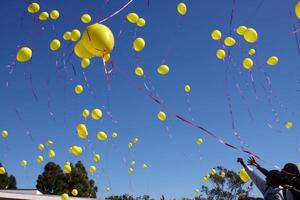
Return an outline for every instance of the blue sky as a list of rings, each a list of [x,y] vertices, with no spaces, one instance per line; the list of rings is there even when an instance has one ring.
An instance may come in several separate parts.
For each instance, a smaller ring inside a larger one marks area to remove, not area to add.
[[[234,33],[237,45],[231,49],[232,60],[226,85],[226,64],[215,58],[215,51],[223,45],[210,39],[211,30],[219,29],[225,36],[229,34],[229,20],[233,2],[229,0],[184,1],[189,9],[185,18],[177,14],[176,7],[179,1],[169,0],[160,1],[150,0],[150,7],[146,0],[135,1],[122,12],[104,23],[111,28],[117,40],[112,55],[113,62],[130,76],[137,84],[142,86],[151,84],[168,109],[168,118],[166,122],[157,121],[156,114],[163,109],[126,80],[114,69],[111,78],[112,89],[108,91],[100,59],[93,59],[89,68],[84,71],[94,95],[91,95],[87,87],[82,95],[76,95],[73,91],[75,85],[85,83],[79,59],[74,56],[70,59],[75,65],[76,76],[68,64],[68,79],[64,71],[58,70],[55,61],[64,53],[69,54],[74,43],[62,41],[61,49],[54,53],[49,50],[49,42],[56,37],[61,39],[64,32],[77,28],[83,31],[86,26],[80,22],[80,16],[84,13],[90,13],[94,22],[111,14],[127,2],[126,0],[105,2],[92,0],[80,1],[39,1],[42,11],[60,10],[60,18],[56,21],[49,20],[43,23],[35,21],[32,15],[26,12],[27,1],[12,0],[4,2],[1,8],[0,66],[0,82],[1,102],[0,129],[8,130],[10,136],[6,139],[0,138],[0,160],[5,166],[8,172],[14,174],[17,178],[19,188],[31,188],[35,186],[35,180],[43,168],[34,161],[39,154],[37,145],[50,139],[55,142],[53,147],[57,155],[54,160],[62,165],[67,161],[76,162],[79,158],[88,166],[92,164],[92,150],[87,141],[80,140],[76,134],[76,124],[85,122],[80,112],[84,109],[102,108],[104,112],[111,111],[116,122],[105,113],[102,121],[95,121],[89,118],[87,122],[92,148],[101,154],[103,160],[97,165],[98,171],[92,176],[98,183],[100,196],[128,193],[133,195],[148,194],[157,198],[163,193],[167,198],[193,196],[193,190],[202,186],[201,178],[207,174],[211,168],[220,165],[237,171],[241,168],[236,162],[236,157],[246,155],[222,145],[201,131],[178,120],[170,113],[174,112],[203,126],[231,144],[239,146],[239,142],[233,134],[226,93],[230,95],[235,126],[237,131],[252,150],[263,158],[265,166],[271,168],[275,165],[282,166],[287,162],[299,163],[298,141],[299,105],[299,59],[295,38],[290,33],[297,21],[293,13],[289,16],[289,9],[294,10],[295,1],[289,3],[278,0],[269,0],[237,1],[233,19],[232,29],[242,25],[255,28],[260,36],[256,45],[249,45],[241,37]],[[17,45],[32,47],[33,57],[31,62],[22,64],[16,63],[14,73],[10,75],[5,66],[14,62]],[[254,58],[253,83],[248,72],[242,68],[241,62],[249,48],[256,48],[257,54]],[[132,43],[136,35],[146,40],[146,48],[138,54],[139,62],[137,62],[132,50]],[[126,15],[131,12],[135,12],[146,19],[146,27],[140,28],[127,22]],[[115,131],[119,133],[119,138],[114,141],[99,142],[96,138],[96,133],[102,130],[109,134]],[[87,147],[82,156],[77,159],[66,151],[73,145],[81,145]],[[165,77],[156,73],[156,68],[161,64],[168,64],[171,72]],[[280,60],[278,65],[273,67],[263,65],[268,57],[274,55],[278,56]],[[143,66],[147,79],[134,76],[134,70],[137,65]],[[128,151],[127,144],[137,136],[140,141],[132,151]],[[127,175],[128,163],[134,159],[137,165],[133,174]],[[262,88],[267,85],[264,71],[272,82],[272,94]],[[185,84],[190,84],[192,90],[188,97],[183,90]],[[284,129],[285,121],[291,121],[295,124],[292,129]],[[28,166],[25,170],[19,164],[22,159],[28,160]],[[200,136],[205,141],[201,146],[197,146],[196,141]],[[150,166],[146,171],[140,168],[144,162]],[[106,186],[112,187],[111,193],[103,192]],[[38,101],[33,98],[32,88],[36,93]],[[48,162],[47,151],[42,154]],[[273,113],[278,113],[278,123]],[[32,75],[32,84],[28,77]],[[48,113],[54,113],[54,118]]]

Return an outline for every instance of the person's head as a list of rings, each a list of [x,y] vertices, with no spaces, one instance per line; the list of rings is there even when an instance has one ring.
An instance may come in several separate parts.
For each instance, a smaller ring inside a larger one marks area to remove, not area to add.
[[[240,192],[238,199],[239,200],[248,200],[248,193],[243,193],[245,192],[241,193]]]
[[[282,183],[282,180],[280,171],[276,170],[270,170],[267,175],[266,177],[266,181],[268,185],[274,188],[275,188],[279,187]]]
[[[285,164],[285,165],[281,171],[282,179],[283,177],[283,182],[286,184],[294,177],[299,174],[299,170],[297,166],[298,165],[296,165],[292,163],[289,163]]]

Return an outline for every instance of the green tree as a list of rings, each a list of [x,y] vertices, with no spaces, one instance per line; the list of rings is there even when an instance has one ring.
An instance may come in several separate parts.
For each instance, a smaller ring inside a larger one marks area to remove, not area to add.
[[[222,167],[223,166],[219,166],[215,168],[217,173],[216,175],[210,175],[210,176],[209,180],[212,186],[210,188],[207,186],[203,185],[201,191],[204,197],[200,196],[195,198],[195,199],[200,200],[230,200],[237,199],[238,195],[243,192],[248,192],[253,189],[252,188],[252,183],[249,184],[251,185],[246,184],[240,179],[239,175],[235,172]],[[223,177],[219,175],[223,172],[225,172],[225,176]]]
[[[1,175],[0,176],[0,189],[17,189],[17,187],[16,178],[12,175],[8,175],[7,171],[6,173],[5,173]],[[3,166],[0,162],[0,167],[4,167]]]
[[[38,177],[36,187],[41,193],[46,194],[56,195],[60,195],[64,192],[67,187],[65,176],[60,166],[53,162],[50,162],[46,164],[44,168],[44,172],[40,175]]]

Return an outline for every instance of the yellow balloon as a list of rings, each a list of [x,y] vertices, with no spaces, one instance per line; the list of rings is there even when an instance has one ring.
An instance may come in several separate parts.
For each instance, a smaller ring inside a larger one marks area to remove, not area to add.
[[[24,167],[28,166],[27,165],[27,161],[26,160],[22,160],[21,162],[21,166]]]
[[[0,167],[0,175],[2,175],[6,173],[6,171],[4,167]]]
[[[185,15],[187,11],[187,9],[186,4],[185,4],[181,2],[181,4],[180,2],[177,6],[177,10],[181,15]]]
[[[213,169],[215,168],[211,169],[211,173],[210,171],[211,175],[216,175],[217,173],[215,169]]]
[[[133,145],[130,141],[128,144],[128,148],[130,149],[134,146]]]
[[[71,39],[74,43],[75,41],[76,43],[77,39],[78,41],[81,36],[81,34],[79,30],[78,29],[74,29],[73,31],[72,29],[71,35]]]
[[[127,20],[132,23],[137,23],[139,19],[139,18],[138,14],[134,13],[129,13],[127,16]]]
[[[227,46],[234,46],[236,42],[234,38],[230,37],[226,37],[224,41],[224,44]]]
[[[169,73],[169,67],[166,65],[162,65],[157,68],[157,72],[162,75],[165,75]]]
[[[239,175],[239,176],[244,183],[247,183],[250,179],[250,178],[245,169],[244,168],[240,170]]]
[[[108,62],[110,59],[110,54],[106,54],[103,56],[103,60],[106,62]]]
[[[16,57],[16,60],[19,62],[25,62],[29,61],[32,57],[32,50],[28,47],[22,47],[22,48],[18,50]]]
[[[95,171],[96,173],[96,167],[93,165],[89,167],[89,171],[93,174]]]
[[[84,32],[82,37],[83,43],[86,49],[91,53],[96,56],[102,57],[106,54],[108,54],[113,50],[114,46],[114,36],[111,30],[106,26],[102,24],[95,23],[95,24],[88,26]]]
[[[92,112],[92,117],[94,120],[98,120],[102,119],[103,115],[101,110],[97,108],[98,109],[94,109]]]
[[[104,141],[107,139],[107,134],[105,132],[101,131],[99,133],[98,131],[97,137],[99,140]]]
[[[100,155],[99,154],[95,154],[93,159],[94,159],[95,162],[99,162],[101,159]]]
[[[187,92],[190,92],[191,90],[191,89],[190,85],[185,85],[184,89],[186,93]]]
[[[78,193],[77,189],[73,189],[71,193],[72,193],[73,196],[77,196],[78,194]]]
[[[40,163],[42,163],[44,160],[43,156],[39,155],[37,158],[37,162]]]
[[[300,20],[300,1],[298,1],[295,7],[295,13],[298,19],[299,18]]]
[[[217,30],[213,30],[211,34],[212,39],[215,40],[220,40],[222,36],[222,35],[221,31]]]
[[[203,142],[202,138],[198,138],[196,142],[199,146],[200,145],[204,143]]]
[[[239,26],[236,30],[236,32],[240,35],[244,35],[244,34],[247,29],[247,27],[245,26]]]
[[[226,174],[223,170],[221,173],[221,177],[223,177],[224,178]]]
[[[55,156],[55,151],[51,149],[50,149],[48,153],[49,158],[54,158]]]
[[[106,187],[105,191],[108,192],[111,190],[110,187]]]
[[[144,27],[146,23],[145,19],[143,18],[139,18],[137,22],[137,26],[142,27]]]
[[[50,14],[50,18],[53,20],[55,20],[59,18],[60,14],[58,10],[52,10]]]
[[[83,42],[81,39],[75,46],[74,49],[74,51],[77,56],[81,58],[91,58],[95,56],[91,53],[84,47]]]
[[[142,166],[143,170],[144,169],[148,168],[147,164],[143,163]]]
[[[83,117],[87,118],[88,117],[90,113],[89,110],[85,109],[82,111],[82,113]]]
[[[226,52],[222,49],[218,49],[216,53],[216,57],[221,60],[223,60],[226,56]]]
[[[67,193],[63,193],[61,197],[61,200],[69,200],[69,195]]]
[[[250,58],[245,58],[243,61],[243,67],[248,70],[251,70],[253,66],[253,60]]]
[[[139,37],[138,39],[137,37],[133,43],[133,49],[138,52],[142,51],[143,50],[145,46],[145,42],[143,38]]]
[[[68,174],[71,173],[72,170],[70,164],[65,164],[64,167],[64,172]]]
[[[80,138],[84,139],[88,137],[88,132],[87,128],[85,124],[78,124],[77,129],[77,133]]]
[[[38,12],[40,9],[40,7],[38,3],[32,3],[30,4],[29,4],[27,8],[28,12],[33,14]]]
[[[84,70],[85,69],[90,65],[90,59],[88,58],[83,58],[81,62],[81,66]]]
[[[250,43],[255,43],[257,41],[258,37],[258,35],[255,29],[251,28],[248,28],[244,33],[243,35],[245,40]]]
[[[133,166],[137,163],[135,161],[131,161],[131,166]]]
[[[285,128],[290,129],[293,127],[293,123],[289,121],[285,123]]]
[[[118,134],[114,132],[113,134],[112,132],[112,138],[117,138],[118,136]]]
[[[8,136],[8,132],[5,130],[4,129],[1,133],[1,135],[3,138],[7,138]]]
[[[165,113],[161,111],[157,114],[158,119],[161,121],[165,121],[167,117]]]
[[[200,190],[199,189],[195,189],[194,192],[195,194],[199,194],[200,192]]]
[[[250,49],[248,52],[249,55],[254,55],[256,52],[256,50],[254,49]]]
[[[140,67],[136,67],[135,72],[136,75],[139,76],[143,76],[144,74],[144,72],[142,68]]]
[[[129,168],[128,171],[129,175],[130,174],[133,172],[133,168]]]
[[[57,39],[55,39],[51,41],[50,45],[50,49],[53,51],[55,51],[59,49],[61,45],[60,41]]]
[[[69,148],[69,152],[76,156],[80,156],[82,152],[82,148],[78,146],[73,146]]]
[[[48,140],[47,143],[48,147],[49,146],[53,145],[54,142],[50,140]]]
[[[43,144],[39,144],[38,147],[39,150],[42,151],[44,150],[44,145]]]
[[[136,144],[137,142],[138,144],[139,139],[138,138],[134,138],[133,142]]]
[[[63,38],[65,40],[70,40],[71,38],[71,32],[68,31],[64,33]]]
[[[78,95],[82,93],[83,91],[84,90],[82,85],[77,85],[74,90],[77,95],[78,93]]]
[[[267,63],[269,65],[273,66],[277,64],[278,64],[279,59],[277,58],[279,57],[273,56],[272,56],[268,58]]]
[[[49,17],[49,16],[48,12],[42,12],[41,14],[40,12],[39,19],[39,20],[44,21],[48,19]]]
[[[81,21],[86,24],[86,23],[90,23],[91,19],[91,16],[88,14],[83,14],[81,17]]]

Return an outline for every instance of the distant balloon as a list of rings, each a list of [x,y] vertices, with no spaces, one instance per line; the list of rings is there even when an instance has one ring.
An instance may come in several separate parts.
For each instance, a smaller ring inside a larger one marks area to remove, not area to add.
[[[200,145],[204,143],[203,142],[202,138],[198,138],[196,142],[199,146]]]
[[[239,176],[244,183],[247,183],[250,179],[250,178],[245,169],[244,168],[240,170],[239,175]]]
[[[99,140],[104,141],[107,139],[107,134],[105,132],[101,131],[99,133],[98,131],[97,137]]]
[[[28,166],[27,165],[27,161],[26,160],[22,160],[21,162],[21,166],[24,167]]]
[[[65,40],[70,40],[71,38],[71,32],[68,31],[64,33],[63,38]]]
[[[94,109],[92,112],[92,117],[94,120],[98,120],[102,119],[103,115],[101,110],[97,108],[98,109]]]
[[[285,128],[290,129],[293,127],[293,123],[289,121],[285,123]]]
[[[73,146],[69,148],[69,152],[76,156],[80,156],[83,150],[82,149],[80,146]]]
[[[138,138],[134,138],[133,142],[136,144],[137,142],[138,144],[139,139]]]
[[[221,60],[223,60],[225,58],[226,54],[226,52],[222,49],[218,49],[216,53],[217,58]]]
[[[184,92],[188,92],[187,93],[191,91],[191,89],[190,85],[185,85],[184,90],[186,91]]]
[[[128,170],[128,173],[131,174],[133,172],[133,168],[130,167]]]
[[[83,88],[82,85],[77,85],[74,90],[75,90],[76,95],[77,94],[81,94],[83,92]]]
[[[200,192],[200,190],[199,189],[195,189],[194,192],[195,194],[199,194]]]
[[[77,196],[78,194],[78,190],[77,189],[73,189],[71,193],[72,193],[73,196]]]
[[[250,43],[255,43],[257,41],[258,37],[258,35],[255,29],[251,28],[248,28],[244,33],[243,35],[245,40]]]
[[[60,15],[59,13],[60,12],[56,10],[52,10],[50,14],[50,18],[53,20],[54,20],[58,19]]]
[[[33,3],[29,4],[27,8],[28,12],[33,14],[37,13],[40,9],[40,5],[39,4],[35,2],[36,3]]]
[[[185,4],[181,2],[181,4],[180,2],[177,6],[177,11],[182,15],[186,15],[187,9],[186,4]]]
[[[139,18],[138,14],[134,13],[130,13],[127,15],[127,19],[130,23],[134,23],[134,24],[138,22]]]
[[[253,60],[250,58],[245,58],[243,61],[243,67],[248,70],[251,70],[253,66]]]
[[[37,162],[40,163],[42,163],[44,160],[43,156],[39,155],[37,158]]]
[[[145,46],[145,42],[143,38],[139,37],[138,39],[137,37],[133,43],[133,49],[138,52],[142,51],[143,50]]]
[[[234,38],[230,37],[226,37],[224,41],[224,44],[227,46],[234,46],[236,42]]]
[[[16,57],[16,60],[19,62],[25,62],[29,61],[32,57],[32,50],[28,47],[22,47],[22,48],[18,50]]]
[[[144,74],[144,72],[142,68],[140,67],[136,67],[135,70],[135,74],[138,76],[143,76]]]
[[[226,174],[223,170],[221,173],[221,177],[224,178]]]
[[[2,175],[6,173],[6,171],[4,167],[0,167],[0,175]]]
[[[144,163],[142,165],[142,169],[144,169],[148,168],[148,165]]]
[[[217,173],[215,169],[213,168],[212,168],[210,173],[212,174],[210,175],[216,175]]]
[[[100,155],[98,154],[94,154],[94,158],[93,158],[95,162],[99,162],[101,159]]]
[[[39,20],[44,21],[46,21],[49,17],[49,16],[48,12],[42,12],[41,14],[40,12],[39,19]]]
[[[137,26],[142,27],[144,27],[146,23],[145,19],[141,18],[139,18],[137,22]]]
[[[70,164],[65,164],[64,167],[64,172],[68,174],[71,173],[71,169],[72,171]]]
[[[81,36],[81,34],[79,30],[78,29],[74,29],[73,31],[72,29],[71,35],[71,39],[74,43],[75,41],[76,43],[77,39],[78,41]]]
[[[162,65],[157,68],[157,72],[162,75],[165,75],[169,73],[169,67],[166,65]]]
[[[83,117],[87,118],[88,117],[90,113],[89,110],[85,109],[82,111],[82,113]]]
[[[119,135],[115,132],[113,133],[112,134],[112,138],[117,138],[118,136]]]
[[[277,64],[278,64],[279,59],[277,58],[279,57],[273,56],[272,56],[268,58],[267,63],[269,65],[273,66]]]
[[[50,140],[47,141],[47,146],[50,146],[54,144],[54,142]]]
[[[67,193],[63,193],[61,197],[61,200],[69,200],[69,195]]]
[[[131,166],[133,166],[137,163],[134,161],[135,160],[131,161]]]
[[[167,117],[165,113],[161,111],[157,114],[158,119],[161,121],[165,121]]]
[[[89,23],[90,23],[91,19],[91,16],[88,14],[83,14],[81,17],[81,21],[86,24]]]
[[[133,145],[130,141],[128,144],[128,148],[130,149],[134,146]]]
[[[254,55],[256,52],[256,50],[254,49],[250,49],[248,52],[249,55]]]
[[[48,153],[49,158],[54,158],[55,156],[55,151],[51,149],[50,149]]]
[[[92,174],[97,171],[95,170],[98,169],[93,165],[89,167],[90,174],[91,172]]]
[[[80,138],[84,139],[88,137],[88,132],[87,128],[85,124],[78,124],[77,127],[77,133]]]
[[[38,147],[39,150],[42,151],[44,150],[44,145],[43,144],[39,144]]]
[[[217,30],[213,30],[211,34],[212,39],[215,40],[220,40],[222,36],[222,35],[221,31]]]
[[[239,26],[236,30],[236,32],[240,35],[244,35],[244,34],[247,29],[247,27],[245,26]]]
[[[7,138],[8,136],[8,132],[5,130],[4,129],[1,133],[1,135],[3,138]]]
[[[53,51],[55,51],[59,49],[61,45],[60,41],[57,39],[55,39],[51,41],[50,45],[50,49]]]

